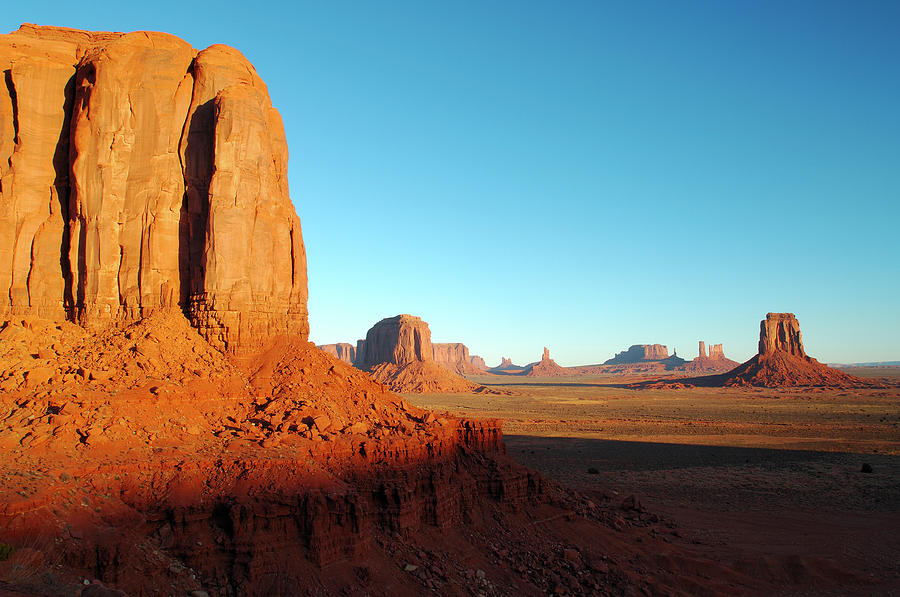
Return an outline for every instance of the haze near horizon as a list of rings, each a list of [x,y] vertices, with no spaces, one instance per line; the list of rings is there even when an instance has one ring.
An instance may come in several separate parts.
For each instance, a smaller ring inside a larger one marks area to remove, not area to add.
[[[221,2],[201,15],[186,15],[183,4],[164,1],[150,6],[119,3],[14,5],[3,12],[6,32],[26,22],[99,30],[161,30],[181,37],[199,49],[220,42],[236,47],[257,67],[283,117],[290,151],[291,196],[303,223],[308,257],[312,337],[317,343],[356,342],[377,320],[405,312],[429,321],[435,342],[462,341],[493,366],[504,355],[521,364],[537,360],[545,344],[560,365],[599,363],[635,343],[661,343],[688,359],[696,354],[697,340],[724,344],[726,356],[741,361],[754,354],[759,321],[770,311],[794,311],[801,324],[808,353],[825,363],[900,359],[900,239],[895,229],[900,215],[900,62],[900,5],[894,3],[766,2],[750,5],[698,2],[625,4],[455,3],[445,6],[406,3],[254,4]]]

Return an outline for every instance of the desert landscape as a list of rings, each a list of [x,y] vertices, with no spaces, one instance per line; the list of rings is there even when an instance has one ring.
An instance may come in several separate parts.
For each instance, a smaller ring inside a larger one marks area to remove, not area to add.
[[[859,595],[900,595],[900,367],[890,360],[835,366],[817,360],[820,345],[844,361],[898,349],[890,315],[870,326],[864,314],[835,316],[835,328],[875,340],[835,340],[822,330],[819,304],[779,288],[730,312],[717,295],[699,307],[708,321],[669,308],[671,280],[662,280],[656,295],[611,282],[609,293],[623,311],[640,302],[640,318],[596,309],[597,293],[584,294],[596,320],[579,319],[569,306],[543,301],[549,292],[576,293],[592,273],[577,267],[577,285],[558,284],[555,267],[540,267],[544,246],[529,260],[467,269],[463,242],[440,244],[437,232],[466,210],[454,202],[416,198],[422,213],[371,203],[372,212],[318,200],[348,225],[378,222],[375,212],[387,212],[390,226],[369,228],[346,253],[315,209],[309,218],[289,192],[288,150],[302,96],[276,106],[288,79],[317,88],[301,74],[330,72],[353,52],[316,55],[321,71],[260,52],[260,70],[236,47],[214,42],[199,50],[177,35],[141,29],[128,33],[25,23],[0,39],[5,88],[0,104],[0,597],[540,595]],[[503,225],[533,244],[532,225],[572,241],[580,221],[555,232],[551,214],[503,208]],[[508,270],[527,280],[526,293],[509,292],[479,321],[479,306],[464,300],[470,287],[488,296]],[[388,35],[349,60],[365,70],[341,80],[368,81],[367,58],[388,46]],[[354,144],[342,143],[332,185],[347,183]],[[696,342],[696,357],[656,341],[658,335]],[[253,34],[251,48],[281,47],[283,36]],[[337,279],[359,285],[344,293],[314,292]],[[414,100],[395,108],[422,124],[442,120],[410,110]],[[380,136],[372,165],[400,147]],[[817,314],[765,311],[794,300]],[[541,307],[522,317],[517,305],[533,291]],[[537,338],[565,329],[571,345],[554,340],[541,349]],[[329,90],[328,103],[373,98]],[[667,323],[642,345],[629,340],[649,336],[644,320]],[[715,268],[706,284],[718,288],[724,272]],[[598,321],[609,327],[609,338],[592,335]],[[480,78],[486,88],[504,69]],[[636,257],[642,241],[621,252]],[[325,135],[315,150],[329,154]],[[444,308],[460,316],[449,326]],[[664,313],[654,321],[646,303]]]

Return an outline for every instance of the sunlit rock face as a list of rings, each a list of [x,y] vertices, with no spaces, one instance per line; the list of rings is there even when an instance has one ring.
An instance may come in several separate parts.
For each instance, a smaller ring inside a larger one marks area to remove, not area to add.
[[[232,351],[256,348],[276,333],[308,336],[306,262],[299,220],[290,201],[287,182],[287,151],[282,122],[253,66],[236,50],[219,44],[199,52],[177,37],[156,32],[108,33],[25,25],[16,32],[0,36],[0,69],[4,71],[6,94],[0,94],[0,312],[74,320],[90,327],[103,327],[139,318],[161,308],[180,306],[200,333],[215,346]]]

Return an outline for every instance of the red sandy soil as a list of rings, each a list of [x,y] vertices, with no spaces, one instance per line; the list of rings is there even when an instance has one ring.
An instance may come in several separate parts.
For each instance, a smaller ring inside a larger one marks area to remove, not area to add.
[[[844,389],[806,388],[760,388],[626,389],[615,376],[536,383],[483,377],[476,380],[516,392],[506,398],[435,395],[409,397],[422,407],[448,409],[459,415],[504,418],[509,456],[601,504],[620,504],[634,493],[647,513],[658,517],[669,539],[678,544],[689,544],[693,552],[771,583],[757,594],[800,595],[900,595],[900,392],[895,387]],[[861,472],[863,463],[872,466],[872,473]],[[898,378],[879,381],[890,387]]]

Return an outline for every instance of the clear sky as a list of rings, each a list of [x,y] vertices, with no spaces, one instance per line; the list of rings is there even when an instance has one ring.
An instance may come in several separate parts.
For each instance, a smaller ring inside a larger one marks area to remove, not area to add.
[[[518,1],[302,2],[86,2],[9,2],[0,13],[0,28],[11,32],[23,21],[111,31],[158,30],[178,35],[199,49],[218,42],[236,46],[256,65],[284,119],[290,151],[290,191],[303,224],[308,256],[312,339],[318,343],[357,340],[376,320],[401,313],[417,314],[430,323],[434,341],[462,341],[493,366],[502,354],[521,364],[537,360],[545,344],[561,365],[598,363],[635,343],[662,343],[694,357],[698,340],[724,344],[726,355],[741,361],[755,353],[759,321],[769,311],[793,311],[800,320],[808,353],[826,362],[900,360],[900,2],[761,1],[757,2],[537,2]]]

